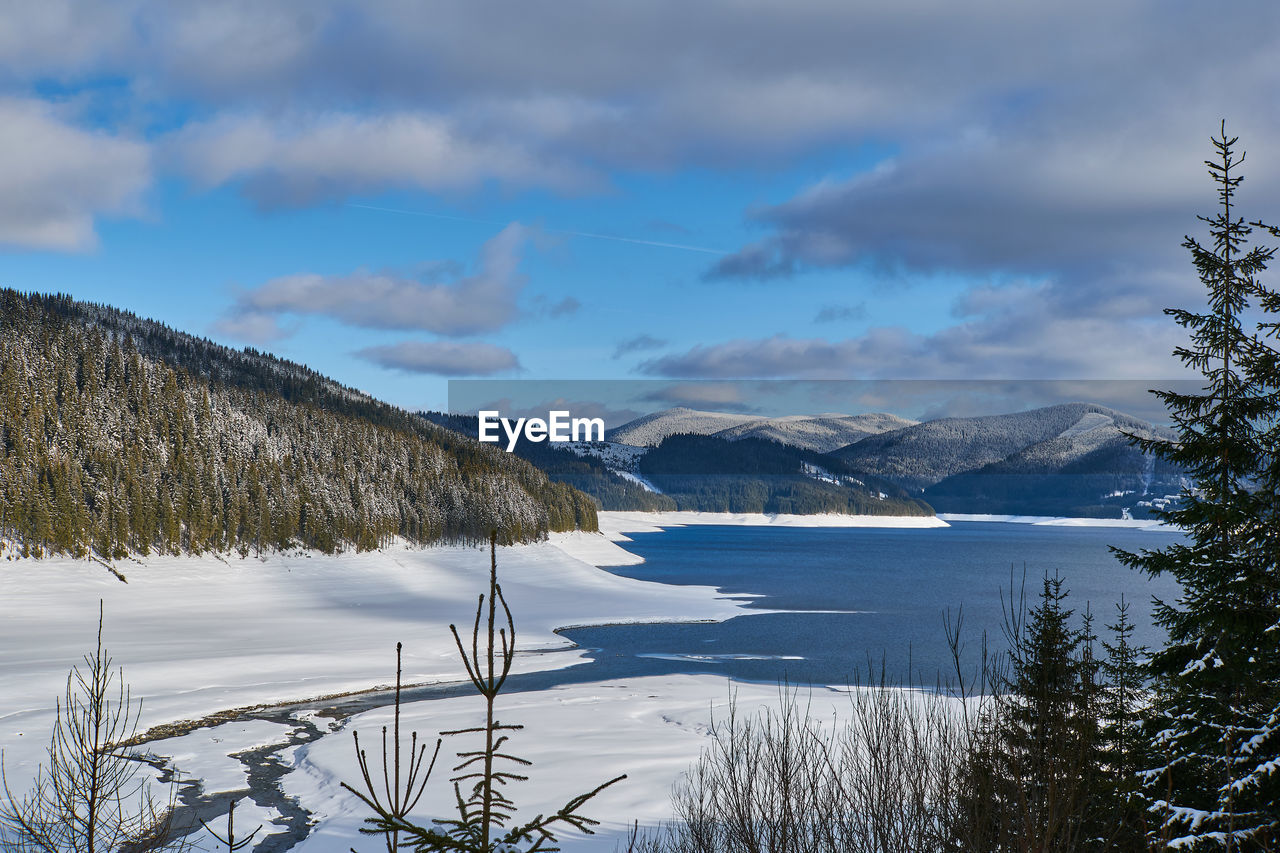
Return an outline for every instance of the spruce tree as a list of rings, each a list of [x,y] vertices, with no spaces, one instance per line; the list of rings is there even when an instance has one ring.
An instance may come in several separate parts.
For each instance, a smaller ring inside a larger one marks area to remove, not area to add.
[[[1098,665],[1091,652],[1092,632],[1087,619],[1083,627],[1074,627],[1061,577],[1045,575],[1037,605],[1027,612],[1020,600],[1009,602],[1005,628],[1009,647],[1007,671],[992,672],[996,691],[978,726],[962,773],[960,821],[953,833],[956,850],[1024,851],[1029,850],[1057,853],[1104,849],[1110,833],[1103,821],[1106,810],[1100,781]]]
[[[1123,562],[1153,575],[1172,575],[1182,589],[1175,602],[1156,602],[1156,620],[1169,634],[1165,646],[1153,654],[1149,667],[1156,694],[1152,750],[1162,760],[1149,776],[1161,840],[1202,849],[1274,849],[1280,841],[1280,774],[1259,751],[1268,744],[1273,756],[1276,750],[1276,528],[1259,510],[1274,500],[1276,482],[1266,474],[1275,467],[1274,423],[1280,408],[1275,377],[1260,369],[1269,359],[1266,341],[1246,326],[1245,315],[1266,293],[1258,278],[1275,250],[1247,245],[1251,229],[1235,210],[1235,196],[1241,181],[1235,138],[1227,138],[1224,124],[1220,137],[1212,139],[1217,159],[1205,162],[1218,189],[1219,212],[1206,221],[1211,239],[1207,246],[1188,236],[1183,242],[1207,291],[1207,309],[1200,313],[1180,308],[1165,311],[1190,333],[1190,342],[1173,354],[1205,378],[1200,393],[1156,392],[1168,408],[1177,433],[1176,440],[1134,439],[1143,449],[1187,469],[1193,484],[1177,506],[1159,514],[1162,519],[1185,530],[1186,541],[1157,550],[1118,553]]]
[[[1147,799],[1143,793],[1140,773],[1151,766],[1152,758],[1142,734],[1144,711],[1150,701],[1143,670],[1146,649],[1133,643],[1134,624],[1129,617],[1129,603],[1122,597],[1118,604],[1116,621],[1107,626],[1113,641],[1103,641],[1101,724],[1099,734],[1101,740],[1100,759],[1104,771],[1101,778],[1105,809],[1102,819],[1113,828],[1112,837],[1120,850],[1144,850],[1147,827]]]

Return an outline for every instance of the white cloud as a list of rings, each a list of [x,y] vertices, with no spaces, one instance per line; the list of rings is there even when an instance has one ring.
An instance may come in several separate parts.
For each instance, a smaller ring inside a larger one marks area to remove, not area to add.
[[[549,160],[510,139],[475,139],[466,137],[450,118],[430,113],[398,112],[369,115],[347,112],[274,117],[259,115],[223,115],[206,122],[188,125],[163,142],[169,160],[205,188],[240,181],[246,194],[266,207],[303,205],[394,188],[410,187],[437,192],[456,192],[475,188],[492,179],[512,187],[546,187],[566,191],[582,190],[594,180],[578,168]]]
[[[82,250],[96,246],[95,218],[106,215],[136,215],[142,210],[141,196],[151,182],[150,157],[146,144],[105,132],[82,129],[65,120],[51,104],[7,97],[0,100],[0,243],[23,248],[63,250]]]
[[[1066,311],[1056,304],[1050,286],[1025,284],[998,290],[977,288],[960,301],[963,321],[930,334],[915,333],[901,327],[877,327],[860,336],[843,339],[801,338],[779,335],[762,339],[738,339],[716,344],[695,346],[682,353],[651,359],[640,366],[641,373],[672,378],[816,378],[827,379],[930,378],[973,379],[1104,379],[1177,377],[1183,373],[1170,354],[1185,336],[1168,318],[1133,319],[1090,312]]]
[[[504,347],[482,343],[406,341],[395,344],[371,347],[359,350],[355,354],[361,358],[387,368],[409,372],[448,376],[484,376],[521,370],[516,354]]]
[[[519,273],[520,253],[528,232],[524,227],[514,222],[483,245],[473,274],[460,276],[451,282],[429,282],[393,275],[359,271],[344,275],[297,274],[273,279],[256,289],[240,293],[231,309],[217,324],[218,331],[246,339],[279,337],[286,333],[277,320],[282,316],[320,315],[362,328],[427,331],[446,336],[464,336],[501,329],[518,315],[517,299],[527,280]]]

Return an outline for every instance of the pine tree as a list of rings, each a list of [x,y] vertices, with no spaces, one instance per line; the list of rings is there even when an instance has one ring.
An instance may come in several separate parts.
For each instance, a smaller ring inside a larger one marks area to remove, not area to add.
[[[1190,345],[1175,349],[1175,356],[1206,379],[1201,393],[1156,392],[1168,408],[1177,432],[1176,440],[1134,439],[1139,446],[1190,471],[1193,487],[1176,507],[1159,516],[1186,531],[1187,543],[1139,553],[1117,552],[1125,563],[1153,575],[1171,575],[1182,590],[1175,603],[1157,602],[1156,620],[1169,633],[1166,644],[1150,660],[1156,695],[1152,751],[1164,759],[1150,778],[1161,839],[1211,849],[1274,849],[1280,842],[1280,773],[1258,751],[1267,744],[1274,756],[1278,683],[1276,676],[1276,518],[1260,512],[1274,501],[1276,481],[1266,475],[1275,465],[1275,438],[1267,429],[1280,412],[1276,379],[1259,369],[1270,357],[1264,340],[1245,326],[1244,315],[1266,292],[1258,279],[1275,250],[1246,246],[1251,229],[1234,209],[1241,162],[1223,124],[1221,136],[1212,140],[1217,159],[1205,162],[1218,189],[1220,212],[1207,219],[1211,241],[1207,247],[1189,236],[1184,241],[1207,292],[1208,311],[1165,310],[1190,333]]]
[[[1007,671],[993,673],[996,692],[978,725],[964,771],[961,817],[955,840],[959,850],[1024,851],[1062,853],[1103,848],[1107,828],[1101,824],[1103,802],[1100,781],[1098,665],[1090,649],[1092,630],[1087,620],[1082,628],[1074,627],[1061,577],[1045,575],[1037,606],[1027,612],[1019,600],[1009,602],[1005,627],[1009,648]]]
[[[1104,770],[1103,793],[1106,803],[1103,820],[1114,829],[1112,837],[1120,850],[1142,850],[1147,832],[1147,800],[1143,795],[1141,773],[1151,766],[1152,757],[1142,736],[1144,712],[1150,700],[1143,671],[1146,648],[1133,645],[1134,624],[1129,617],[1129,604],[1123,597],[1116,606],[1117,620],[1107,626],[1114,642],[1101,641],[1106,655],[1102,663],[1102,703],[1100,760]]]

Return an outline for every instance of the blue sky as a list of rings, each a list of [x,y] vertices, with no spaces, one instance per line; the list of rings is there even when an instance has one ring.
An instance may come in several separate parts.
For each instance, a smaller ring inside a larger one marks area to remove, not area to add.
[[[814,0],[620,4],[291,0],[195,4],[49,1],[5,4],[0,40],[0,284],[111,304],[232,345],[265,348],[408,408],[443,408],[448,379],[1128,379],[1178,376],[1170,351],[1180,338],[1162,308],[1198,304],[1199,285],[1179,244],[1214,200],[1202,163],[1221,118],[1249,152],[1241,201],[1249,218],[1280,219],[1280,7],[1268,2],[1233,3],[1229,16],[1207,17],[1198,3],[1121,1],[1048,4],[919,0],[879,4]]]

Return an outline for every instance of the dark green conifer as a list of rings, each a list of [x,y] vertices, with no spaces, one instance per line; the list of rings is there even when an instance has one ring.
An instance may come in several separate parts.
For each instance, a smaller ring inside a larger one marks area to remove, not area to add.
[[[1247,245],[1251,229],[1235,210],[1235,195],[1242,180],[1236,168],[1244,161],[1223,128],[1221,136],[1212,140],[1217,158],[1206,162],[1218,192],[1220,212],[1208,219],[1209,245],[1187,236],[1184,244],[1207,291],[1207,311],[1166,310],[1190,335],[1190,345],[1174,350],[1182,362],[1205,377],[1201,393],[1155,392],[1166,404],[1178,434],[1175,440],[1140,439],[1139,446],[1190,471],[1193,485],[1179,505],[1159,515],[1186,532],[1187,541],[1156,550],[1119,554],[1123,561],[1152,575],[1172,575],[1183,590],[1174,602],[1157,602],[1156,620],[1168,631],[1168,642],[1152,656],[1150,666],[1156,696],[1151,749],[1162,761],[1150,778],[1153,807],[1161,823],[1152,835],[1201,849],[1274,849],[1280,842],[1280,771],[1259,761],[1259,746],[1269,742],[1275,750],[1276,710],[1280,689],[1275,670],[1277,639],[1275,594],[1277,529],[1259,509],[1274,502],[1274,484],[1264,474],[1274,464],[1276,443],[1267,430],[1280,412],[1276,381],[1258,368],[1268,357],[1266,344],[1245,323],[1246,312],[1266,293],[1259,280],[1275,250]]]
[[[996,692],[975,729],[964,769],[955,842],[959,850],[985,850],[1012,853],[1028,850],[1057,853],[1107,849],[1109,830],[1102,822],[1104,801],[1100,781],[1098,665],[1090,651],[1091,627],[1074,627],[1061,577],[1045,575],[1036,606],[1026,612],[1019,599],[1008,604],[1006,631],[1009,648],[1007,671],[994,672]]]

